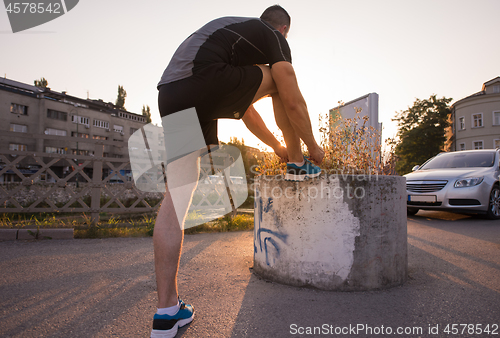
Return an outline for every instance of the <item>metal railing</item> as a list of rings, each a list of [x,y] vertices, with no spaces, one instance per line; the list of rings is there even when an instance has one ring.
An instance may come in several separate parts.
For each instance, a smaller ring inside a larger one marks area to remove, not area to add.
[[[0,151],[0,177],[8,175],[15,178],[16,182],[12,183],[4,182],[0,184],[0,213],[27,213],[50,212],[79,213],[90,213],[91,223],[95,225],[99,220],[99,214],[104,212],[117,213],[144,213],[155,212],[159,207],[163,197],[163,193],[151,193],[140,191],[131,180],[131,176],[126,175],[122,171],[129,171],[131,167],[129,158],[113,158],[104,156],[104,146],[115,146],[128,148],[125,142],[110,141],[58,136],[25,134],[8,132],[0,136],[0,142],[7,142],[9,137],[17,137],[24,136],[31,138],[49,140],[57,140],[59,144],[81,143],[90,144],[94,152],[91,156],[83,155],[7,150]],[[204,195],[197,205],[203,205],[207,208],[215,208],[219,204],[224,203],[222,195],[212,204]],[[123,203],[122,199],[124,195],[132,196],[133,201],[129,203]],[[204,168],[202,163],[202,173],[207,178],[212,167]],[[29,189],[29,196],[35,196],[28,202],[23,201],[23,194],[26,195]],[[57,201],[57,196],[65,195],[64,202]],[[36,168],[28,172],[19,168],[24,167]],[[121,182],[114,185],[113,181]]]

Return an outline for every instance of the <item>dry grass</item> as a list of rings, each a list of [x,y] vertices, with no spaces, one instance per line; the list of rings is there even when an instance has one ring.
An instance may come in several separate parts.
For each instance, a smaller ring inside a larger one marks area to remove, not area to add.
[[[91,227],[91,220],[88,214],[75,215],[71,217],[67,216],[59,218],[53,215],[47,216],[40,215],[36,216],[33,215],[28,218],[15,219],[7,214],[2,214],[0,217],[0,228],[32,229],[34,230],[42,228],[74,228],[74,238],[102,238],[125,237],[141,237],[152,236],[153,234],[156,215],[145,215],[133,218],[129,216],[106,215],[102,215],[97,225]],[[185,234],[191,234],[211,232],[223,232],[248,230],[253,229],[253,215],[249,214],[240,214],[234,217],[228,215],[213,221],[191,228],[185,230]]]
[[[185,229],[184,233],[187,234],[204,233],[209,232],[219,232],[240,231],[249,230],[253,229],[254,221],[253,214],[240,214],[233,217],[227,215],[214,221],[210,222],[194,227],[187,229]]]
[[[391,139],[386,140],[385,148],[380,144],[381,136],[379,131],[368,125],[369,117],[360,115],[361,109],[357,109],[355,118],[349,119],[342,119],[339,114],[329,115],[320,115],[319,120],[321,137],[320,144],[325,152],[325,157],[320,166],[323,171],[329,174],[353,174],[376,175],[395,175],[395,164],[394,145]],[[273,153],[267,153],[259,162],[256,170],[259,174],[270,175],[284,175],[287,166],[280,162],[278,157]],[[307,157],[307,152],[303,146],[303,151]]]

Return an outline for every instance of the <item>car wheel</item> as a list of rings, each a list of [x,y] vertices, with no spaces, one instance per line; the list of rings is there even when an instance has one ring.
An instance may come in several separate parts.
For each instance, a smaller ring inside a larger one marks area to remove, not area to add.
[[[407,207],[407,215],[411,216],[416,214],[419,210],[418,208],[413,208]]]
[[[500,219],[500,188],[498,185],[494,185],[490,193],[488,209],[487,216],[490,219]]]

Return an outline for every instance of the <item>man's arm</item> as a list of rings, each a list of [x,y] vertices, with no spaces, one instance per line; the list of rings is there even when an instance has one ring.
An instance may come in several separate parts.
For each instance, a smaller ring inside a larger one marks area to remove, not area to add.
[[[271,69],[271,73],[277,88],[280,97],[290,122],[295,132],[304,142],[308,148],[311,157],[316,163],[320,163],[324,156],[324,152],[319,146],[314,138],[306,103],[299,89],[295,73],[291,63],[284,61],[274,63]]]
[[[245,124],[249,130],[263,142],[267,145],[271,147],[274,151],[283,161],[287,161],[288,159],[287,151],[268,129],[265,124],[261,117],[252,105],[247,109],[247,110],[243,116],[242,119]]]

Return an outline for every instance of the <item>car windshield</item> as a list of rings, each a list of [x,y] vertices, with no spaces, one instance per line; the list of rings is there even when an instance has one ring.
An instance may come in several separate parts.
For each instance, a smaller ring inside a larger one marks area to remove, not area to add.
[[[489,167],[493,166],[495,157],[495,152],[480,152],[472,153],[453,152],[439,155],[433,158],[423,165],[419,170],[423,170],[445,168],[457,168],[480,167]]]

